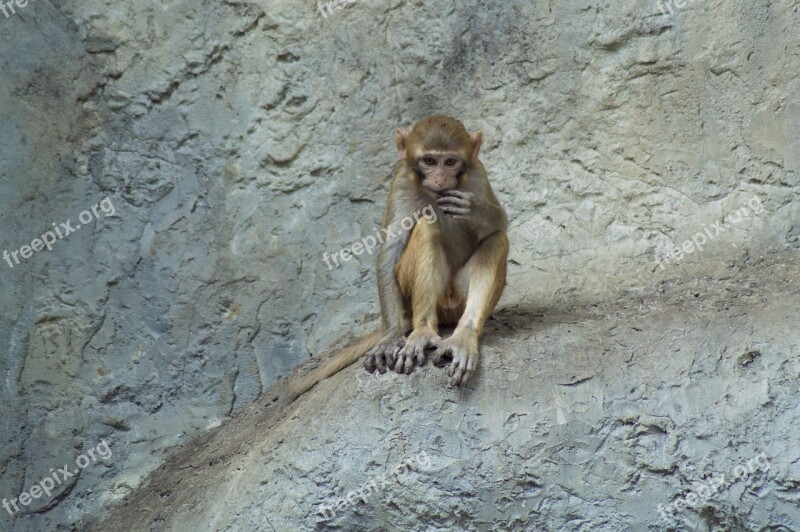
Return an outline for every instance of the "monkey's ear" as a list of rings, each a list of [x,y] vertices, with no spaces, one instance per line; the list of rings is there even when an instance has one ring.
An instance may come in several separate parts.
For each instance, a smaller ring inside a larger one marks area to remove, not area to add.
[[[406,143],[409,133],[407,130],[397,129],[395,136],[397,151],[399,159],[403,159],[406,158],[406,152],[407,148]]]
[[[471,138],[473,146],[472,151],[472,160],[477,162],[479,155],[480,150],[482,143],[482,131],[479,130],[471,134]]]

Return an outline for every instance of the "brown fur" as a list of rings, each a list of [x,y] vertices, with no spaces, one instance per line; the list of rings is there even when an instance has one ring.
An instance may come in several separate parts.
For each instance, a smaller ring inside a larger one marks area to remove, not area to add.
[[[479,159],[482,136],[480,132],[469,134],[460,121],[437,114],[421,120],[408,132],[399,129],[396,136],[398,159],[383,222],[384,226],[396,229],[403,218],[427,206],[434,206],[438,217],[434,224],[420,219],[413,228],[399,232],[399,236],[383,245],[378,256],[378,280],[384,336],[365,356],[365,366],[368,371],[392,369],[407,373],[426,360],[425,349],[436,348],[435,362],[452,359],[450,370],[451,384],[463,385],[475,369],[478,356],[478,338],[505,285],[508,242],[506,235],[507,219],[489,184],[485,170]],[[438,335],[438,325],[457,323],[452,338],[443,341]],[[410,321],[413,330],[407,338],[403,334]]]
[[[396,355],[408,349],[410,340],[415,342],[415,351],[398,363],[397,370],[411,371],[412,360],[423,363],[425,342],[430,340],[438,346],[434,362],[452,357],[451,384],[463,385],[475,369],[478,353],[478,337],[505,287],[507,257],[509,245],[505,232],[507,219],[489,184],[485,170],[478,157],[483,137],[480,132],[469,134],[461,122],[445,116],[437,115],[420,120],[410,132],[398,131],[396,137],[399,160],[396,166],[383,222],[383,228],[392,227],[399,235],[383,243],[377,259],[379,295],[382,319],[381,329],[338,352],[308,374],[290,383],[286,398],[290,403],[320,382],[354,363],[366,353],[365,365],[369,371],[392,369]],[[441,197],[426,192],[412,170],[418,158],[430,151],[457,153],[465,167],[456,189],[460,194],[468,194],[476,200],[468,217],[453,216],[454,206]],[[430,224],[422,218],[411,230],[401,230],[397,225],[401,219],[428,206],[435,206],[438,220]],[[446,340],[438,339],[438,326],[457,324],[453,337]],[[414,328],[407,341],[403,337],[409,322]]]
[[[420,157],[422,152],[426,150],[432,150],[444,152],[458,152],[466,161],[472,158],[473,140],[462,123],[449,117],[438,115],[434,115],[420,120],[414,126],[405,141],[407,164],[413,165],[413,161]]]
[[[331,376],[348,367],[359,360],[362,356],[374,346],[382,336],[380,331],[375,331],[366,337],[362,338],[353,345],[340,350],[308,374],[294,381],[289,384],[289,391],[287,395],[289,402],[293,401],[311,389],[319,382]]]

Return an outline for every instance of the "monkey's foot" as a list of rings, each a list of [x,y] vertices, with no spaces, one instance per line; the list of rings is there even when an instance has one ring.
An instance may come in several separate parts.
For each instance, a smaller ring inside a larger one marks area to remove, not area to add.
[[[404,337],[401,335],[387,337],[383,339],[374,347],[364,355],[363,363],[366,370],[370,373],[374,373],[376,369],[383,374],[389,369],[394,369],[397,355],[403,346],[405,341]]]
[[[464,386],[476,368],[479,356],[478,341],[477,335],[467,332],[457,333],[439,343],[433,357],[433,363],[440,368],[450,362],[448,373],[450,386]]]
[[[403,373],[410,374],[413,370],[414,365],[423,366],[426,361],[426,348],[435,347],[441,339],[432,328],[423,330],[414,330],[406,340],[405,344],[398,352],[396,365],[394,369],[398,373]]]

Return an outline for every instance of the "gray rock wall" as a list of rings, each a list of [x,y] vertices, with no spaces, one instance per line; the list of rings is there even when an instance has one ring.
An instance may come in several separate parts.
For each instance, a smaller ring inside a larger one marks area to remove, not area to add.
[[[687,278],[668,282],[652,295],[594,304],[539,308],[512,303],[496,313],[483,344],[481,370],[465,390],[446,389],[444,370],[428,367],[409,376],[368,374],[354,366],[324,381],[293,405],[277,425],[267,395],[241,416],[201,436],[175,455],[124,505],[114,510],[95,530],[244,530],[583,531],[587,530],[792,531],[800,526],[797,485],[800,478],[797,401],[800,364],[796,327],[800,272],[795,256],[756,259],[719,280]]]
[[[798,2],[696,1],[663,15],[656,4],[637,2],[358,1],[322,15],[312,2],[183,1],[168,3],[33,0],[8,19],[0,14],[0,248],[14,252],[49,230],[108,198],[115,215],[100,211],[73,233],[13,267],[0,261],[0,333],[7,355],[1,358],[0,497],[13,497],[104,439],[115,455],[85,469],[14,519],[0,510],[0,527],[33,530],[75,522],[130,493],[174,445],[248,407],[262,391],[299,363],[329,347],[345,333],[365,331],[377,315],[372,256],[365,255],[330,271],[321,258],[375,231],[394,154],[392,130],[432,112],[446,112],[485,132],[484,162],[512,223],[509,286],[500,307],[523,304],[556,309],[570,304],[606,300],[622,291],[649,293],[665,279],[727,275],[731,262],[781,250],[797,253],[800,225],[798,162],[800,70]],[[705,247],[659,269],[655,258],[709,228]],[[756,204],[762,207],[737,220],[736,211]]]

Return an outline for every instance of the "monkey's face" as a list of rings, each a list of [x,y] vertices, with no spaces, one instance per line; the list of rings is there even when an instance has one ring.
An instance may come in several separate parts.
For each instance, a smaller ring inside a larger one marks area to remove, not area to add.
[[[429,151],[421,154],[417,157],[414,166],[414,170],[422,185],[427,189],[437,194],[457,187],[461,176],[465,167],[464,161],[460,153],[452,152],[433,152]]]

